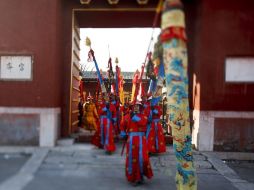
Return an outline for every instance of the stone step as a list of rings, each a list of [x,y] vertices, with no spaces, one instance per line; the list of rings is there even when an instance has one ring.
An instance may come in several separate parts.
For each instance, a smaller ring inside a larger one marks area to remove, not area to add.
[[[85,143],[91,142],[91,140],[95,132],[96,131],[91,131],[81,128],[80,128],[78,133],[77,133],[75,137],[75,141],[76,143],[87,142]]]
[[[73,138],[63,138],[65,139],[61,139],[57,140],[57,144],[56,142],[57,146],[72,146],[74,143],[75,139]]]
[[[82,135],[78,136],[75,140],[75,142],[79,143],[84,142],[88,143],[91,142],[92,138],[92,135]]]

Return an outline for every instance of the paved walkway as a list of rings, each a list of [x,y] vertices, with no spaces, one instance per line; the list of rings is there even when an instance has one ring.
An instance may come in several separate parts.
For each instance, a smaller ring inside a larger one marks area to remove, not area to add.
[[[27,161],[30,157],[28,154],[12,153],[10,154],[6,153],[4,154],[0,154],[0,183],[4,182],[6,180],[17,173]]]
[[[120,144],[117,152],[112,155],[106,155],[103,150],[100,150],[89,144],[76,145],[66,147],[57,147],[50,149],[41,148],[3,147],[0,148],[0,153],[9,152],[9,154],[16,152],[21,152],[32,153],[31,157],[21,169],[17,173],[0,184],[0,190],[59,190],[110,190],[114,189],[129,190],[131,189],[140,190],[144,189],[153,190],[161,189],[159,190],[175,189],[175,158],[171,147],[169,147],[167,153],[159,156],[155,156],[151,157],[152,166],[154,173],[152,180],[146,180],[145,184],[140,186],[134,187],[126,181],[124,170],[124,157],[120,157]],[[235,173],[220,160],[207,154],[202,154],[194,151],[194,155],[198,178],[198,189],[203,190],[253,190],[254,185],[245,181],[240,179]]]

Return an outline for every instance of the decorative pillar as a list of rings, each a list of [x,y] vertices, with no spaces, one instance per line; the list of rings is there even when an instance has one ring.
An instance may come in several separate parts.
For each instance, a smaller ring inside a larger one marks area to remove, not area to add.
[[[173,146],[177,162],[176,185],[178,190],[197,190],[197,185],[196,174],[193,162],[192,145],[191,141],[190,120],[189,111],[188,88],[188,84],[187,67],[188,67],[186,38],[185,27],[185,16],[183,10],[183,6],[180,0],[165,0],[163,7],[161,26],[162,32],[160,38],[163,45],[163,55],[167,92],[167,96],[168,106],[167,110],[169,114],[169,123],[172,128],[173,142]]]

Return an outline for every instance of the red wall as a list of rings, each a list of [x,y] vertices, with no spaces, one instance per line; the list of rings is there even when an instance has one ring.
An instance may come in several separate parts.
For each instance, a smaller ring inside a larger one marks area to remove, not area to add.
[[[197,12],[198,18],[196,25],[197,28],[194,58],[194,64],[193,73],[197,75],[197,80],[200,84],[201,91],[200,100],[200,110],[221,110],[244,111],[254,111],[254,84],[241,83],[235,84],[226,83],[224,79],[225,75],[225,59],[229,56],[254,56],[254,0],[241,0],[243,1],[233,0],[229,1],[225,0],[215,0],[211,1],[202,1],[201,6]]]
[[[60,0],[51,1],[51,0],[38,1],[30,0],[11,0],[1,0],[0,3],[0,54],[31,54],[34,56],[33,73],[33,80],[28,82],[16,81],[0,81],[0,106],[34,107],[61,107],[61,88],[62,72],[61,68],[62,64],[62,57],[60,54],[61,45],[59,16]]]

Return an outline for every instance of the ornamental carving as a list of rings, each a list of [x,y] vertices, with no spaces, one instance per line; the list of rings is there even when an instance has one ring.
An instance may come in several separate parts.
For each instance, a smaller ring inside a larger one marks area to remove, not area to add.
[[[141,5],[146,5],[147,4],[149,0],[137,0],[138,4]]]
[[[80,0],[80,3],[83,4],[88,4],[92,1],[90,0]]]

